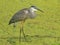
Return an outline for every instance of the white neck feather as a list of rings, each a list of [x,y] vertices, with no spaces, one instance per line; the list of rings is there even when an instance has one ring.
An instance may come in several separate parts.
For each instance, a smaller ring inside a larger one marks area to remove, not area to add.
[[[30,10],[33,11],[31,12],[38,11],[32,7],[31,8]]]

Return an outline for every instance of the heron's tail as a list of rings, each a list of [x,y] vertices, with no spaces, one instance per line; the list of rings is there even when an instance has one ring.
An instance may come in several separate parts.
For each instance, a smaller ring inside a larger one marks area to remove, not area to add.
[[[12,22],[13,23],[11,19],[8,24],[9,26]]]
[[[9,21],[8,25],[12,24],[10,23]]]

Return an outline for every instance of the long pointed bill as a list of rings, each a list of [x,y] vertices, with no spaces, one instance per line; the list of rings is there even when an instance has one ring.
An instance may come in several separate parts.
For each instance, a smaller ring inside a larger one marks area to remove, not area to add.
[[[45,12],[37,8],[37,10],[38,10],[44,13]]]

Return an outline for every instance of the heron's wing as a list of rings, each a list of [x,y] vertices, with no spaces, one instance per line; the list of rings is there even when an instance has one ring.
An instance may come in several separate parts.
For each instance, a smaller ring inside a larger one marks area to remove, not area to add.
[[[26,17],[27,13],[25,11],[28,9],[23,9],[14,14],[9,23],[9,24],[14,23],[20,21],[25,20],[25,19],[27,16]]]

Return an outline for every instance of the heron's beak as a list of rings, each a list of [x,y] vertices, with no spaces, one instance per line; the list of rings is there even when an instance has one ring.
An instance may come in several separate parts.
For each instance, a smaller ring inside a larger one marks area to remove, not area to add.
[[[45,12],[41,10],[38,8],[36,9],[44,13]]]

